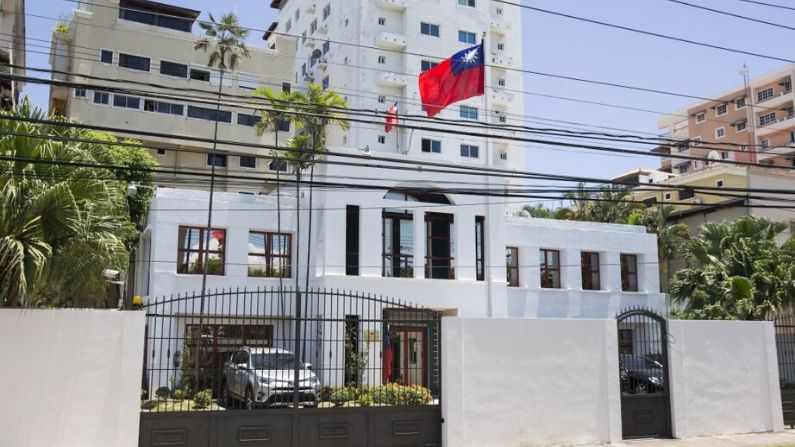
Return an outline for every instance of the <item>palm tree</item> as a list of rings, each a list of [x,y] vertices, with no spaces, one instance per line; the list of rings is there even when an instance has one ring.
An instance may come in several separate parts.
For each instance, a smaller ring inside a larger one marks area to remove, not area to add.
[[[0,119],[0,131],[20,133],[0,138],[0,155],[8,157],[0,162],[0,306],[33,306],[37,305],[94,306],[103,305],[107,287],[101,271],[108,268],[124,270],[128,253],[125,243],[135,234],[135,226],[131,220],[125,192],[127,182],[108,180],[114,174],[105,170],[64,164],[69,162],[113,164],[115,148],[111,145],[73,142],[74,139],[91,139],[88,131],[59,126]],[[7,118],[19,117],[40,120],[45,118],[41,111],[31,109],[26,100],[17,110],[3,113]],[[65,137],[59,141],[35,137],[41,135]]]
[[[210,53],[207,64],[210,68],[217,67],[219,74],[219,79],[211,161],[211,171],[207,225],[205,235],[204,247],[209,247],[212,230],[212,214],[213,204],[219,117],[224,76],[227,71],[236,71],[242,58],[249,57],[250,53],[244,42],[248,35],[248,30],[241,26],[238,17],[235,13],[227,13],[217,22],[213,15],[209,14],[209,22],[205,21],[199,22],[199,26],[204,32],[204,37],[198,40],[195,45],[195,50],[203,50]],[[203,333],[203,317],[206,295],[207,277],[209,268],[206,264],[203,269],[201,291],[198,335]],[[197,367],[196,372],[196,385],[199,386],[199,371]]]
[[[658,205],[645,209],[640,215],[640,223],[645,225],[649,233],[653,233],[657,235],[660,284],[663,286],[663,292],[667,292],[670,279],[670,260],[679,254],[686,241],[690,240],[690,230],[685,224],[669,224],[668,221],[671,214],[675,211],[675,207],[671,205]]]

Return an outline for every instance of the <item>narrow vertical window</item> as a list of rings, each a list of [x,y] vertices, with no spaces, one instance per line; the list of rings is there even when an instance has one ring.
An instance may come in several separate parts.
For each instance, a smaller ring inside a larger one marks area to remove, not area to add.
[[[582,252],[581,255],[582,283],[583,290],[601,290],[600,281],[600,272],[599,253],[593,252]]]
[[[628,254],[621,254],[620,257],[621,269],[622,291],[637,292],[638,288],[637,255]]]
[[[484,216],[475,216],[475,232],[476,266],[476,281],[485,281],[485,246],[484,242],[485,226],[485,221]]]
[[[455,255],[455,228],[453,215],[441,213],[425,213],[427,242],[426,247],[426,257],[425,274],[426,278],[443,279],[454,279],[455,277],[453,262]]]
[[[359,276],[359,250],[360,232],[359,228],[360,224],[360,212],[358,206],[348,205],[346,208],[346,275],[355,276]]]
[[[507,285],[510,287],[519,287],[519,275],[518,252],[518,247],[506,247],[506,275]]]
[[[542,288],[561,288],[560,254],[559,250],[541,249],[539,254],[541,282],[540,283]]]
[[[404,277],[409,278],[413,277],[413,253],[414,249],[413,220],[413,216],[410,214],[388,211],[384,211],[383,218],[382,253],[382,275],[385,277]]]

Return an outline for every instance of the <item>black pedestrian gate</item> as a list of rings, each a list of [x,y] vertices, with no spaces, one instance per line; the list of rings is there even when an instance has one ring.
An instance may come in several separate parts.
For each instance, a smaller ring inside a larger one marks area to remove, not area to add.
[[[206,447],[251,446],[307,447],[320,446],[441,446],[441,316],[440,312],[366,294],[328,290],[273,289],[250,291],[221,291],[202,296],[195,294],[157,300],[148,305],[139,446]]]
[[[624,312],[617,317],[621,397],[622,431],[624,439],[641,438],[671,438],[671,413],[670,408],[667,339],[667,324],[663,317],[653,312],[642,309],[633,309]]]
[[[785,424],[795,429],[795,315],[789,314],[784,314],[775,318],[774,320],[780,383],[783,418]]]

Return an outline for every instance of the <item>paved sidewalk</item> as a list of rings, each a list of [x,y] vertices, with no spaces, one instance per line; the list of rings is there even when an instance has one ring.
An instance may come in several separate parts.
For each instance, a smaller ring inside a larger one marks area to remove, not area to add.
[[[736,447],[791,446],[795,447],[795,430],[788,430],[778,433],[747,434],[683,439],[665,440],[648,440],[626,441],[624,443],[610,444],[610,446],[617,447]]]

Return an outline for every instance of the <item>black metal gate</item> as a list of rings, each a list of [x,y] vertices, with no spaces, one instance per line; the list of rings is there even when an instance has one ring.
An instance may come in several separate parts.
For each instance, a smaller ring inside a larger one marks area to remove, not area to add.
[[[670,408],[667,341],[667,325],[665,319],[653,312],[642,309],[631,309],[617,316],[621,394],[622,431],[624,439],[658,437],[656,438],[671,438],[671,413]]]
[[[312,289],[305,291],[277,289],[214,292],[205,296],[194,294],[158,300],[146,306],[147,324],[139,446],[281,446],[441,446],[441,313],[368,294]]]
[[[780,384],[783,416],[784,424],[789,426],[795,429],[795,315],[789,314],[784,314],[775,318],[775,331]]]

